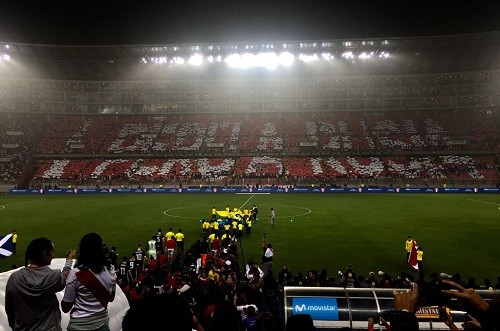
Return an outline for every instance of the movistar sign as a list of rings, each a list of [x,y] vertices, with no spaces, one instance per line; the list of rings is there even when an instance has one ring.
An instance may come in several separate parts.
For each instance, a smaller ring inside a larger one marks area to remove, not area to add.
[[[315,320],[338,321],[339,317],[337,302],[337,298],[329,298],[307,297],[301,297],[299,298],[292,298],[293,314],[309,314]]]

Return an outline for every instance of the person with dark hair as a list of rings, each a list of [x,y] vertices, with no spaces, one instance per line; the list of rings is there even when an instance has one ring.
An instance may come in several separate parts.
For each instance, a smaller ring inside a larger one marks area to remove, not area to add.
[[[48,330],[50,331],[61,330],[61,314],[57,298],[56,293],[64,289],[67,276],[70,271],[74,252],[69,250],[66,254],[66,262],[62,271],[50,269],[50,265],[54,255],[54,245],[49,239],[42,237],[33,240],[27,247],[25,258],[25,267],[13,273],[9,278],[6,285],[5,305],[5,309],[10,327],[15,331],[22,330]]]
[[[17,231],[15,228],[12,232],[12,237],[13,251],[13,255],[16,255],[17,253],[17,248],[18,236]]]
[[[348,264],[346,267],[346,271],[343,273],[339,282],[340,285],[345,288],[359,288],[359,281],[357,275],[353,272],[353,268],[352,264]]]
[[[177,233],[175,234],[177,250],[177,254],[181,256],[184,251],[184,234],[182,233],[182,229],[179,229]]]
[[[286,331],[311,331],[316,330],[311,315],[307,314],[296,314],[287,319],[286,327]]]
[[[127,312],[122,321],[122,331],[152,330],[161,330],[166,329],[170,330],[170,325],[177,331],[190,331],[194,329],[198,331],[203,331],[204,329],[193,314],[187,301],[179,296],[171,294],[161,294],[146,297],[140,302],[132,306]]]
[[[109,252],[109,256],[108,254],[111,263],[115,268],[115,270],[118,266],[117,261],[118,259],[117,246],[112,246],[111,250]]]
[[[252,218],[254,222],[256,222],[258,217],[258,209],[255,204],[254,206],[253,204],[252,209],[252,213],[251,218]]]
[[[423,277],[424,276],[423,265],[423,250],[422,246],[418,246],[417,249],[417,260],[418,270],[419,276]]]
[[[240,331],[242,328],[242,323],[241,319],[240,314],[234,304],[227,300],[223,300],[216,305],[213,315],[212,326],[212,330],[217,331]]]
[[[496,331],[500,330],[500,295],[498,294],[492,297],[491,301],[487,302],[472,288],[465,288],[455,282],[447,280],[443,280],[443,284],[447,286],[451,290],[442,290],[441,292],[443,295],[461,300],[463,306],[470,315],[469,321],[466,322],[466,326],[470,327],[472,323],[476,327],[480,326],[480,330],[491,331]]]
[[[114,301],[116,286],[116,276],[115,271],[105,256],[102,247],[102,238],[96,233],[90,233],[83,236],[80,242],[78,257],[74,268],[67,277],[65,293],[61,305],[62,311],[66,313],[71,311],[68,330],[88,330],[109,331],[109,320],[107,308],[108,303]]]
[[[266,275],[268,271],[272,269],[273,262],[274,256],[274,250],[272,244],[268,243],[266,239],[264,238],[261,243],[263,249],[262,264],[262,269],[264,272],[264,276]]]
[[[410,254],[412,250],[413,240],[411,236],[409,235],[405,243],[406,259],[408,262],[409,260]]]
[[[243,319],[243,324],[245,331],[257,331],[256,326],[257,319],[256,314],[256,310],[253,305],[251,305],[246,308],[246,318]]]

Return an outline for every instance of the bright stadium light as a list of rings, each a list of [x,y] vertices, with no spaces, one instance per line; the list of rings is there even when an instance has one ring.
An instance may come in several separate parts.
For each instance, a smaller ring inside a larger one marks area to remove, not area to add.
[[[299,56],[299,60],[300,60],[307,63],[319,60],[319,58],[317,54],[310,55],[304,54],[300,54]]]
[[[334,56],[330,53],[322,53],[321,56],[323,59],[329,61],[334,59]]]
[[[379,54],[379,58],[388,58],[390,56],[389,53],[387,53],[383,51]]]
[[[203,56],[201,54],[197,53],[196,52],[188,61],[188,63],[192,65],[197,66],[201,65],[203,62]]]
[[[244,68],[244,69],[258,66],[259,59],[258,58],[256,55],[248,53],[245,53],[240,56],[240,61],[238,65],[239,68]]]
[[[12,60],[11,59],[10,55],[6,54],[2,54],[1,59],[8,62],[8,61]]]
[[[292,54],[288,52],[284,52],[279,55],[279,63],[284,67],[290,67],[295,61],[295,56]]]
[[[172,64],[183,64],[185,63],[185,59],[181,57],[175,57],[170,60],[171,65]]]
[[[257,66],[265,68],[269,70],[274,70],[278,67],[279,63],[279,59],[276,53],[272,52],[268,52],[270,53],[261,53],[257,54]]]
[[[354,59],[354,54],[350,51],[348,52],[341,53],[343,54],[341,56],[346,59]]]
[[[231,68],[235,68],[239,66],[240,66],[241,61],[241,57],[239,54],[235,53],[228,56],[224,59],[224,62]]]
[[[372,58],[372,57],[374,53],[375,52],[371,52],[369,53],[364,52],[362,53],[357,57],[359,58],[365,60],[363,59],[368,59]]]

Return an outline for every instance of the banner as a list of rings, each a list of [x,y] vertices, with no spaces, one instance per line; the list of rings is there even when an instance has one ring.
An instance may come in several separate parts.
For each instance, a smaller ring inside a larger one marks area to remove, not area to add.
[[[339,311],[336,298],[320,297],[294,297],[292,299],[293,315],[300,314],[310,314],[313,320],[334,321],[339,321]]]
[[[412,247],[408,260],[409,265],[416,270],[419,270],[417,258],[417,244],[413,239],[412,243]]]
[[[288,194],[292,193],[307,194],[323,194],[327,193],[344,194],[416,194],[414,193],[427,194],[500,194],[500,188],[402,188],[371,188],[367,187],[331,188],[316,186],[314,187],[266,187],[262,188],[248,187],[206,187],[168,188],[117,188],[95,189],[73,189],[69,190],[57,189],[44,189],[38,190],[16,189],[9,190],[13,194],[50,193],[110,193],[114,194],[131,193],[166,193],[199,194],[214,193],[253,194]],[[6,160],[0,159],[0,162],[9,162]]]
[[[14,250],[14,245],[12,239],[12,233],[9,234],[5,236],[1,237],[0,238],[0,258],[5,257],[11,256],[13,254]]]

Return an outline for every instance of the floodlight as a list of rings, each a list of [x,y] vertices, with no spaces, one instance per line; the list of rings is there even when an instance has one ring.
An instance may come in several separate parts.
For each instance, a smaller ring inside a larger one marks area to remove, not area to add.
[[[354,59],[354,54],[350,51],[348,52],[341,53],[343,54],[341,56],[346,59]]]
[[[174,57],[174,59],[173,57],[171,61],[170,59],[170,63],[177,64],[183,64],[185,63],[185,59],[181,57]]]
[[[361,53],[358,57],[358,58],[363,59],[367,59],[371,58],[371,57],[373,53],[373,52],[369,54],[365,52]]]
[[[6,54],[2,54],[1,58],[6,61],[10,61],[11,59],[10,55]]]
[[[284,52],[279,55],[279,63],[284,67],[289,67],[293,64],[295,60],[295,56],[292,54],[288,52]]]
[[[321,56],[323,59],[329,61],[334,59],[333,55],[330,53],[322,53]]]
[[[259,53],[257,56],[258,61],[258,65],[265,68],[269,70],[274,70],[278,67],[279,63],[279,59],[276,53],[272,52],[268,52],[270,53]]]
[[[235,68],[239,66],[241,61],[241,57],[239,54],[235,53],[226,57],[224,60],[230,68]]]
[[[256,55],[249,53],[245,53],[240,56],[240,61],[237,67],[241,68],[245,68],[254,67],[258,66],[258,62],[259,60]]]
[[[196,52],[188,61],[188,63],[192,65],[197,66],[201,65],[203,62],[203,56],[201,54],[197,53]]]
[[[317,54],[310,55],[304,54],[300,54],[299,56],[299,60],[300,60],[307,63],[319,60],[319,58]]]

